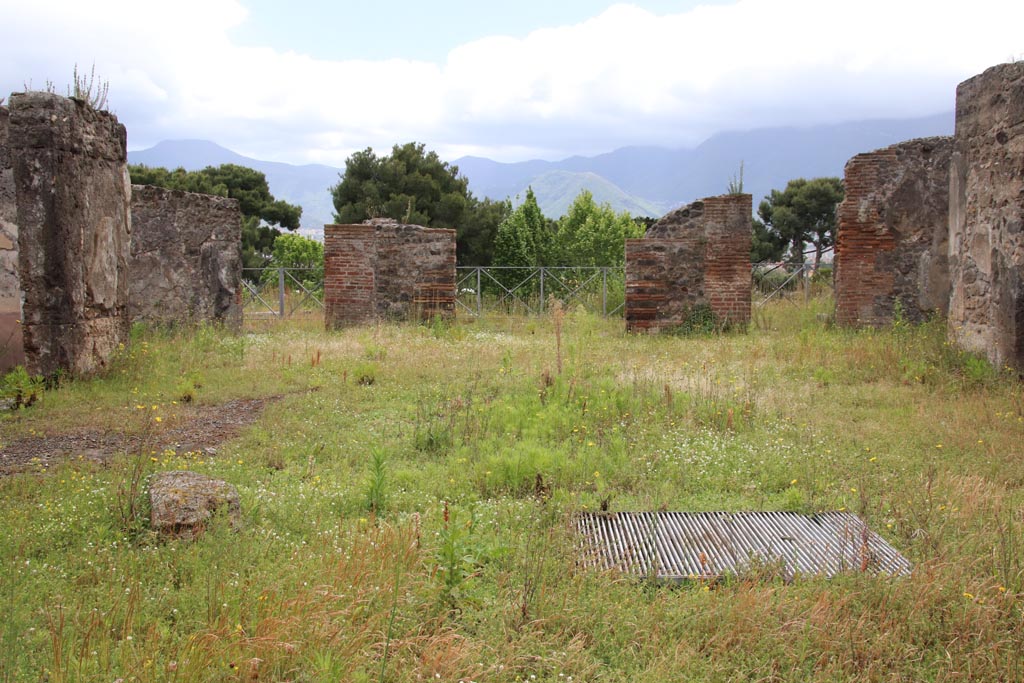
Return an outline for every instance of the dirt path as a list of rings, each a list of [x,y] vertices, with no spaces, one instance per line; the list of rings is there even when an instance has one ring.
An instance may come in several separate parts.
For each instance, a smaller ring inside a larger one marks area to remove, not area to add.
[[[235,400],[220,405],[183,408],[172,424],[146,436],[84,430],[52,435],[27,437],[13,441],[0,448],[0,476],[39,467],[45,468],[67,459],[81,457],[91,461],[104,462],[117,453],[135,452],[143,448],[160,451],[172,449],[179,453],[200,451],[213,454],[219,444],[237,435],[243,427],[253,424],[260,416],[265,406],[282,398],[282,396]]]

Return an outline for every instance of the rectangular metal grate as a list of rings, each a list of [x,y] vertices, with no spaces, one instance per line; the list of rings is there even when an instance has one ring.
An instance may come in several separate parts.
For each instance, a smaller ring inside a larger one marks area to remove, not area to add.
[[[842,571],[908,575],[911,569],[910,562],[853,513],[831,512],[809,515],[786,512],[617,512],[579,514],[574,521],[581,538],[582,564],[591,569],[610,570],[663,580],[712,579],[768,564],[777,564],[788,580],[802,575],[834,576]]]

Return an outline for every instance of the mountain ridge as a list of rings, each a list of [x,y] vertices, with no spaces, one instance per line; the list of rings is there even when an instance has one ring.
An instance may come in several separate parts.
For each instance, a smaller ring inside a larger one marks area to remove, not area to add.
[[[471,191],[477,196],[500,200],[524,195],[526,187],[532,187],[545,216],[559,218],[580,189],[589,189],[599,202],[610,202],[615,210],[659,216],[673,208],[703,197],[722,194],[743,165],[745,190],[754,196],[754,206],[773,189],[782,189],[788,180],[799,177],[842,176],[844,163],[853,156],[913,138],[952,134],[954,119],[952,111],[920,118],[867,120],[807,127],[789,126],[717,133],[693,148],[669,148],[654,146],[628,146],[590,157],[575,155],[558,161],[534,160],[507,163],[469,155],[451,161],[468,180]],[[303,206],[302,233],[316,236],[322,234],[322,225],[333,222],[333,205],[329,188],[338,182],[343,169],[321,164],[294,165],[282,162],[263,161],[242,155],[208,140],[163,141],[149,148],[129,152],[129,162],[195,171],[209,165],[232,163],[248,166],[264,173],[275,197]]]

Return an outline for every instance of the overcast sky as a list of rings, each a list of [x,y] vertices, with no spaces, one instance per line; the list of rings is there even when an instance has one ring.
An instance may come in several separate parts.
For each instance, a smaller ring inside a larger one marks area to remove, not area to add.
[[[600,153],[627,145],[690,146],[718,131],[847,121],[865,118],[908,118],[953,110],[955,84],[994,64],[1024,57],[1024,3],[1019,0],[673,0],[642,0],[619,4],[594,0],[522,0],[492,4],[481,0],[176,0],[0,0],[0,95],[51,81],[63,92],[76,63],[87,70],[92,65],[110,84],[110,107],[128,128],[129,148],[142,149],[164,139],[207,138],[248,156],[294,163],[319,162],[340,166],[353,151],[370,146],[384,153],[395,143],[420,140],[449,160],[469,153],[505,161]]]

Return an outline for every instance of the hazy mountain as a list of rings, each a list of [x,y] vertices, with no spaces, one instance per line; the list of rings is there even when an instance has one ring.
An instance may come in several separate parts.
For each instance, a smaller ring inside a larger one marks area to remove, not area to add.
[[[162,141],[150,149],[129,152],[129,163],[174,169],[182,166],[187,170],[198,170],[210,165],[215,166],[229,163],[249,167],[264,173],[271,191],[275,197],[303,207],[301,231],[306,234],[322,235],[322,226],[333,222],[333,206],[329,188],[338,182],[341,169],[319,164],[299,165],[258,160],[238,154],[212,142],[200,140]]]
[[[772,188],[782,189],[788,180],[797,177],[842,176],[844,163],[854,155],[913,138],[953,134],[953,112],[928,117],[903,120],[875,120],[802,128],[775,128],[717,134],[694,148],[627,147],[592,157],[575,156],[556,162],[536,160],[505,164],[480,157],[464,157],[454,161],[476,196],[497,199],[522,197],[531,185],[546,217],[560,217],[581,189],[590,189],[597,201],[610,203],[615,210],[637,215],[661,216],[672,208],[699,198],[721,194],[744,163],[744,189],[754,196],[754,207]],[[316,164],[298,166],[249,158],[206,140],[164,141],[149,149],[129,152],[129,162],[172,168],[181,167],[191,170],[230,162],[263,171],[275,197],[303,206],[302,232],[320,236],[323,225],[333,221],[333,207],[329,188],[337,183],[342,169]]]
[[[529,183],[545,216],[552,217],[559,217],[565,214],[572,203],[583,190],[589,190],[598,204],[610,203],[617,212],[625,211],[634,216],[662,215],[665,211],[660,205],[631,195],[601,176],[590,172],[575,172],[560,170],[551,170],[530,179]],[[525,196],[527,187],[525,184],[513,198],[517,205]]]
[[[953,134],[954,114],[950,113],[908,120],[874,120],[801,128],[775,128],[717,134],[692,149],[671,149],[655,147],[629,147],[593,157],[572,157],[558,162],[536,161],[501,163],[476,157],[463,157],[454,162],[468,179],[474,194],[496,198],[513,197],[528,185],[534,185],[550,171],[594,174],[611,183],[627,195],[655,205],[665,210],[700,198],[723,193],[743,162],[745,190],[753,195],[755,205],[774,188],[782,189],[788,180],[797,177],[841,176],[847,160],[854,155],[917,137]]]

